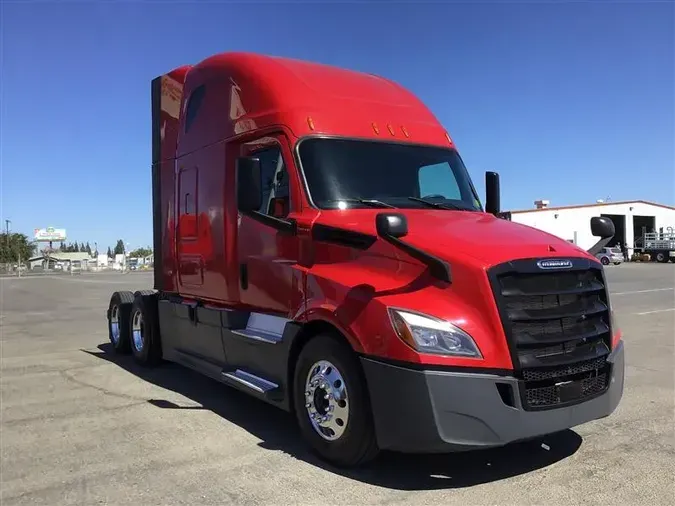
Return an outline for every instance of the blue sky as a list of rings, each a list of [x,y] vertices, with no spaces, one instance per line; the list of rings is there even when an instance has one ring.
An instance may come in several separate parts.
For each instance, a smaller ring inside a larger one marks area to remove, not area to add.
[[[484,170],[498,170],[502,177],[502,206],[507,209],[531,207],[535,198],[547,198],[555,205],[591,202],[599,198],[652,200],[675,206],[675,8],[673,2],[435,2],[247,2],[47,2],[3,0],[0,4],[2,46],[0,110],[2,159],[1,219],[11,219],[14,230],[32,234],[33,227],[67,227],[69,240],[97,242],[102,249],[122,237],[133,246],[151,244],[150,137],[150,79],[184,63],[194,63],[214,53],[231,50],[247,50],[319,61],[391,77],[413,91],[432,109],[454,138],[482,195]]]

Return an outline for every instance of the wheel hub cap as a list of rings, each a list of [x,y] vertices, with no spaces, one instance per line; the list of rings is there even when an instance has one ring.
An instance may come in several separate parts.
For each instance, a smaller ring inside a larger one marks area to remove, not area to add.
[[[111,336],[112,340],[115,345],[119,342],[120,337],[119,320],[119,309],[116,305],[112,307],[111,312],[110,322],[111,328]]]
[[[349,403],[346,386],[342,375],[338,369],[331,363],[327,361],[319,361],[310,368],[305,385],[305,407],[311,423],[316,432],[323,438],[330,441],[339,439],[346,429],[349,417]]]
[[[136,311],[133,316],[132,321],[132,338],[134,347],[138,352],[142,351],[144,343],[143,320],[141,311]]]

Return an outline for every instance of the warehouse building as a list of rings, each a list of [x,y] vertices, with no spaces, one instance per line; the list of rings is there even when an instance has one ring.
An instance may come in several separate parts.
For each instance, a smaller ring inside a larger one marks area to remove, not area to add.
[[[589,248],[599,240],[591,234],[590,219],[595,216],[609,217],[615,225],[616,233],[609,246],[628,244],[629,252],[642,247],[642,238],[645,233],[659,232],[666,233],[675,231],[675,207],[641,200],[608,202],[600,201],[593,204],[551,207],[548,200],[536,200],[533,209],[511,211],[507,213],[512,221],[530,226],[552,234],[575,244],[584,249]]]

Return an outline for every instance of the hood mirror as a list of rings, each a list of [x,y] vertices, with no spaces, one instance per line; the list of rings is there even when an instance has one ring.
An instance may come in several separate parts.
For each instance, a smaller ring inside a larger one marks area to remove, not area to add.
[[[377,215],[375,221],[377,234],[385,241],[423,263],[427,265],[431,273],[435,278],[451,284],[451,276],[450,265],[444,260],[424,251],[401,240],[401,238],[408,234],[408,225],[406,215],[395,213],[382,212]]]
[[[607,217],[591,217],[591,231],[593,236],[601,238],[600,240],[588,250],[588,253],[595,256],[611,241],[615,234],[615,226],[611,219]]]
[[[615,233],[615,227],[613,222],[610,218],[606,217],[591,217],[591,231],[593,236],[598,237],[602,239],[614,237]]]
[[[379,236],[384,237],[389,237],[400,238],[406,236],[408,233],[408,225],[406,217],[404,215],[396,213],[381,213],[376,216],[376,229]]]

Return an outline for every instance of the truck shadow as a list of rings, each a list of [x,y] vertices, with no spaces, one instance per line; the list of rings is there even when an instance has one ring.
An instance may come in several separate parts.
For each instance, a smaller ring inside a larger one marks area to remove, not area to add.
[[[331,472],[368,484],[405,491],[462,488],[496,481],[516,476],[549,466],[574,454],[582,444],[582,437],[575,432],[568,430],[539,439],[511,445],[503,448],[477,451],[460,454],[428,455],[406,455],[388,452],[383,452],[378,459],[365,468],[350,470],[335,468],[318,459],[306,447],[293,417],[287,413],[181,366],[169,363],[150,369],[137,365],[131,357],[116,355],[110,343],[98,345],[98,351],[81,350],[95,357],[112,363],[143,380],[186,397],[200,405],[196,407],[183,407],[165,399],[148,399],[148,403],[161,409],[209,410],[226,420],[237,425],[263,441],[258,446],[269,450],[282,451],[296,458]]]

